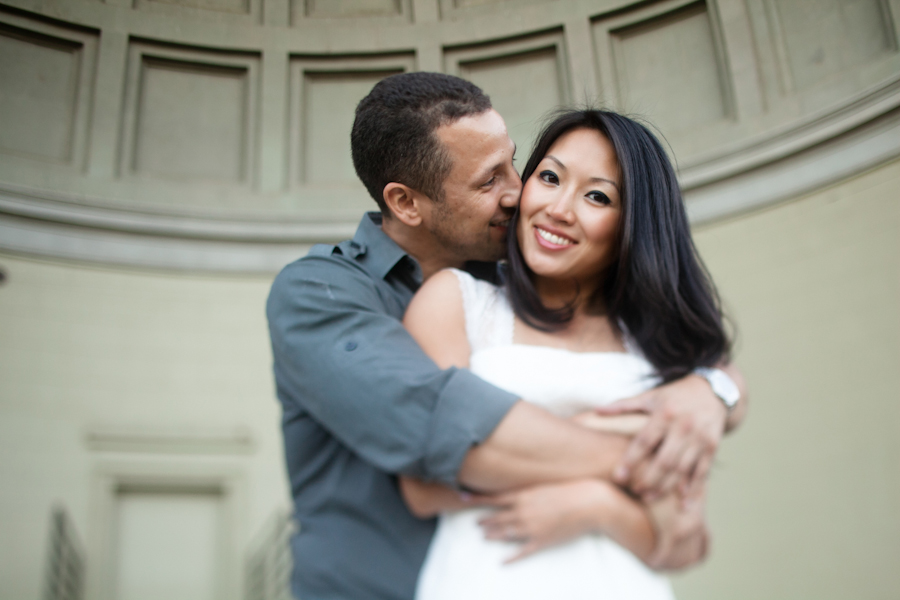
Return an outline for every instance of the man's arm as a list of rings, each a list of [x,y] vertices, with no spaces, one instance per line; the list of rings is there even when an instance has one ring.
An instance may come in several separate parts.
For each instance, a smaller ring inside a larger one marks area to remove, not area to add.
[[[459,472],[459,481],[465,485],[483,492],[498,492],[537,484],[589,477],[610,479],[613,470],[622,458],[629,442],[628,438],[620,435],[590,431],[555,416],[535,405],[520,401],[515,404],[484,443],[473,447],[466,455]]]
[[[516,397],[483,381],[464,369],[440,369],[428,358],[401,325],[402,303],[388,292],[379,289],[368,273],[355,263],[340,257],[314,257],[302,260],[286,267],[274,282],[267,306],[278,394],[283,401],[299,407],[338,440],[369,463],[386,472],[399,473],[454,484],[459,467],[469,447],[484,440],[516,401]]]

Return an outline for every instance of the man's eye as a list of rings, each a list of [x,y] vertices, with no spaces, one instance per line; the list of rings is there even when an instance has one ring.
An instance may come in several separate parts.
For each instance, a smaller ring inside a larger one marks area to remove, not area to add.
[[[585,195],[589,200],[595,203],[605,205],[610,205],[612,202],[610,198],[604,193],[599,191],[592,191]]]
[[[484,183],[483,183],[481,187],[490,187],[495,182],[496,178],[496,176],[492,176],[489,180]]]
[[[557,174],[550,170],[546,170],[541,172],[539,176],[544,181],[551,184],[558,184],[559,180]]]

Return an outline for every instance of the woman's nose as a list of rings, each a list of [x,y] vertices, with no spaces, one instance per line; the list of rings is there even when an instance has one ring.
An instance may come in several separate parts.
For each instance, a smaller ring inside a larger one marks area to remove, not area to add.
[[[570,194],[562,192],[554,198],[552,202],[547,207],[546,211],[549,216],[561,222],[571,222],[573,217],[572,204]]]

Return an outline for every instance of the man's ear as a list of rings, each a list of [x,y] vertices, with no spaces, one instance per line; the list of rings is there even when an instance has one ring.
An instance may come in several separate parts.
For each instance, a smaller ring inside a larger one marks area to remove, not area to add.
[[[421,224],[423,215],[422,214],[423,202],[425,198],[422,194],[403,184],[395,182],[391,182],[386,185],[383,191],[383,198],[393,217],[395,217],[407,226],[416,227]]]

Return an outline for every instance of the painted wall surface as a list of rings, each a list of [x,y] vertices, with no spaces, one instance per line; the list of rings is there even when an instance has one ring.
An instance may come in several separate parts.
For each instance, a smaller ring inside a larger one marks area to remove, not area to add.
[[[900,374],[900,319],[897,308],[900,297],[900,160],[805,197],[760,212],[699,228],[694,235],[740,332],[736,359],[748,377],[752,395],[749,419],[722,447],[711,481],[710,518],[714,535],[711,558],[703,567],[675,579],[679,596],[685,600],[763,598],[894,598],[900,584],[900,446]],[[256,448],[245,455],[137,456],[140,461],[188,460],[199,464],[226,463],[246,474],[248,507],[241,541],[250,537],[273,511],[288,504],[263,307],[270,278],[194,276],[118,270],[0,255],[8,280],[0,289],[0,576],[0,598],[39,598],[50,506],[59,499],[66,503],[80,532],[90,532],[91,476],[98,465],[125,455],[89,449],[84,435],[98,426],[135,425],[196,430],[247,428]]]
[[[0,599],[35,599],[41,596],[50,510],[54,501],[65,504],[84,542],[92,547],[91,483],[96,471],[109,462],[125,462],[139,470],[142,463],[167,466],[188,462],[200,471],[227,468],[238,472],[243,481],[246,514],[239,516],[237,548],[241,553],[272,512],[289,506],[279,426],[280,412],[275,396],[264,307],[271,277],[216,277],[129,271],[41,261],[2,255],[0,261],[8,279],[0,289],[0,484]],[[146,432],[226,435],[236,431],[253,439],[247,451],[132,451],[89,449],[88,434],[113,428]]]
[[[705,566],[678,579],[676,588],[683,599],[796,599],[897,598],[900,578],[900,359],[900,161],[794,201],[740,218],[697,229],[695,240],[740,331],[736,359],[746,374],[751,390],[750,414],[743,428],[723,445],[711,477],[710,519],[714,536],[711,557]]]

